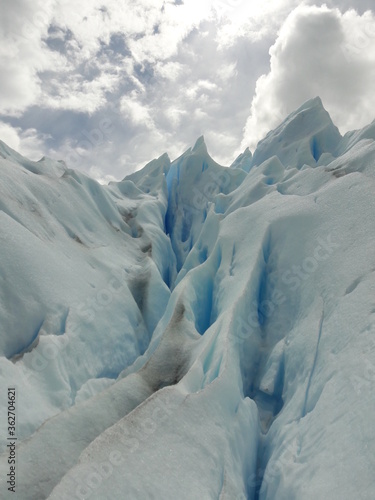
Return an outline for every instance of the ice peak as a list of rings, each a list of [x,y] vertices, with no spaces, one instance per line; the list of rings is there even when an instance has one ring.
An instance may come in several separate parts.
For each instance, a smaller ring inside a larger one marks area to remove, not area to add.
[[[277,156],[286,167],[294,167],[301,168],[304,164],[315,166],[322,154],[327,153],[334,155],[340,142],[342,137],[339,131],[332,121],[330,116],[324,107],[320,97],[316,97],[305,102],[302,106],[292,113],[274,130],[269,133],[266,138],[259,142],[253,158],[253,164],[258,165],[273,156]]]
[[[133,182],[137,182],[144,177],[148,175],[155,177],[159,174],[166,174],[170,167],[170,159],[167,153],[166,153],[148,163],[141,169],[126,176],[123,180],[132,180]]]
[[[297,112],[309,109],[318,108],[324,108],[323,102],[319,96],[317,96],[308,100],[298,108],[296,112]]]
[[[240,154],[230,166],[231,169],[239,168],[247,172],[249,172],[250,169],[252,164],[252,154],[249,148],[247,147],[244,152]]]
[[[202,134],[196,141],[194,146],[192,150],[194,152],[199,152],[197,151],[204,152],[202,151],[207,152],[207,147],[205,143],[204,137]]]
[[[326,126],[333,127],[337,130],[327,110],[325,109],[321,98],[318,96],[307,101],[303,104],[295,111],[289,115],[279,128],[284,132],[288,131],[288,126],[293,123],[294,124],[302,125],[304,129],[312,130],[325,128]]]

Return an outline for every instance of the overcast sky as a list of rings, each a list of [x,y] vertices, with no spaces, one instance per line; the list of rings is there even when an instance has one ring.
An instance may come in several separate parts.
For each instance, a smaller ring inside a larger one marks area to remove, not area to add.
[[[204,134],[209,151],[216,161],[228,166],[248,145],[253,150],[259,140],[288,114],[308,99],[319,95],[342,133],[369,124],[375,117],[375,17],[373,0],[296,1],[292,0],[73,0],[0,0],[0,139],[35,161],[44,155],[65,160],[70,167],[80,169],[102,181],[122,178],[167,151],[172,160],[194,143],[198,136]]]

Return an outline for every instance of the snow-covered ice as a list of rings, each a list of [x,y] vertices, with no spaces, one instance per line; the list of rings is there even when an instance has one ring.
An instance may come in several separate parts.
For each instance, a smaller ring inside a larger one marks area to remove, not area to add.
[[[375,253],[375,122],[363,129],[341,136],[318,97],[302,105],[260,143],[253,155],[248,149],[227,168],[219,165],[209,156],[203,137],[174,162],[165,154],[122,181],[104,186],[59,162],[44,158],[39,163],[27,160],[0,142],[0,372],[1,384],[0,429],[2,439],[0,461],[1,495],[7,495],[6,403],[8,387],[17,387],[17,473],[15,498],[32,500],[89,499],[313,500],[372,500],[375,496]]]

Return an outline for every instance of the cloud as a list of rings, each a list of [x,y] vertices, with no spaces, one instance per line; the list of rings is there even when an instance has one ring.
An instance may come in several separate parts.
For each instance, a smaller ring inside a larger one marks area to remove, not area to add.
[[[13,127],[7,123],[0,121],[0,139],[13,149],[31,159],[37,161],[43,156],[43,152],[45,149],[44,143],[48,135],[39,133],[36,129],[31,128],[24,130]]]
[[[373,90],[375,82],[375,18],[373,13],[365,12],[361,17],[355,10],[349,10],[344,13],[326,6],[302,6],[296,8],[288,17],[280,31],[277,40],[270,50],[270,71],[258,79],[249,117],[245,129],[242,145],[254,148],[259,140],[284,117],[307,100],[318,95],[322,98],[324,104],[342,133],[366,125],[374,119],[375,97]]]
[[[177,55],[182,44],[193,31],[199,29],[203,21],[214,22],[218,28],[217,39],[219,45],[225,38],[228,45],[235,45],[238,36],[248,36],[252,33],[270,32],[277,26],[279,13],[295,0],[278,0],[257,6],[244,0],[188,0],[178,3],[171,0],[123,0],[83,0],[78,3],[74,0],[59,1],[55,0],[2,0],[5,4],[0,22],[0,68],[3,74],[0,82],[1,110],[3,114],[14,115],[20,114],[32,105],[92,113],[104,106],[109,93],[117,92],[124,80],[133,78],[134,64],[151,64],[155,66],[155,71],[165,78],[176,79],[183,71],[178,61],[170,61]],[[272,10],[273,23],[263,22]],[[122,47],[113,43],[114,37],[123,41]],[[260,25],[268,29],[260,30]]]
[[[173,158],[178,156],[201,135],[205,135],[211,153],[217,161],[226,164],[231,163],[239,150],[243,127],[245,123],[257,77],[267,66],[268,43],[254,43],[245,38],[241,38],[229,47],[219,48],[216,40],[217,28],[215,22],[206,22],[201,25],[199,30],[194,30],[180,45],[176,54],[167,60],[145,70],[142,87],[128,93],[121,99],[123,118],[120,127],[116,127],[116,135],[121,129],[121,134],[127,136],[126,142],[113,138],[112,143],[118,146],[119,157],[121,157],[120,144],[124,152],[132,157],[132,162],[127,157],[123,167],[129,173],[135,159],[139,168],[152,158],[166,151]]]
[[[230,46],[239,36],[245,36],[252,40],[257,41],[269,36],[275,34],[292,9],[300,3],[299,0],[264,0],[261,2],[250,2],[247,0],[218,0],[213,7],[218,16],[221,21],[218,36],[218,41],[220,46]]]
[[[165,63],[163,62],[158,62],[155,67],[155,70],[158,75],[167,80],[175,81],[187,70],[177,61],[170,61]]]
[[[335,7],[348,8],[354,0],[327,0],[328,7],[301,7],[298,0],[266,0],[262,2],[243,0],[125,0],[63,0],[4,0],[4,13],[0,20],[0,121],[0,138],[9,140],[21,150],[67,160],[69,166],[83,170],[102,180],[111,175],[119,179],[166,151],[173,159],[204,133],[211,154],[219,163],[228,164],[250,143],[254,144],[259,137],[303,101],[319,93],[339,125],[358,127],[371,113],[371,101],[360,101],[360,94],[367,98],[373,87],[371,36],[362,39],[364,18],[353,12],[340,13]],[[110,120],[112,127],[105,132],[102,140],[88,142],[87,135],[99,130],[103,120]],[[362,13],[372,0],[358,0],[354,6]],[[241,138],[247,121],[246,136]],[[361,48],[370,39],[369,47]]]
[[[0,24],[0,69],[1,73],[0,86],[0,105],[2,113],[17,114],[36,102],[40,94],[40,81],[38,73],[58,62],[52,60],[49,53],[43,49],[42,36],[47,33],[48,23],[51,13],[52,1],[48,0],[44,2],[37,0],[33,3],[27,0],[4,0],[3,3]]]
[[[94,164],[103,171],[110,168],[118,178],[141,166],[151,158],[167,150],[172,157],[194,143],[197,136],[205,133],[212,144],[211,151],[218,161],[229,162],[233,153],[224,154],[223,144],[238,144],[257,77],[265,66],[269,41],[262,44],[252,36],[261,25],[268,28],[261,33],[270,32],[280,23],[278,12],[293,0],[278,0],[261,7],[243,0],[187,0],[180,2],[169,0],[84,0],[78,3],[74,0],[45,0],[4,0],[7,5],[6,15],[0,21],[2,27],[0,57],[4,77],[0,80],[1,116],[6,119],[18,117],[12,124],[21,133],[36,127],[42,133],[51,128],[54,132],[44,147],[45,154],[70,161],[73,167],[89,171]],[[96,144],[86,149],[79,146],[85,141],[84,130],[95,130],[102,119],[109,116],[114,125],[112,132],[100,146]],[[51,122],[60,110],[64,113],[61,125]],[[262,22],[272,8],[274,4],[272,22]],[[226,137],[217,146],[212,137]],[[89,115],[89,120],[83,119],[82,114]],[[225,28],[226,43],[222,43]]]
[[[17,130],[8,124],[3,122],[0,122],[0,137],[3,142],[4,142],[13,149],[17,151],[19,151],[20,143],[20,138],[18,134]]]
[[[133,92],[133,96],[127,96],[122,98],[121,101],[120,108],[125,117],[130,120],[133,125],[138,126],[145,127],[151,130],[155,128],[155,124],[151,116],[150,111],[147,106],[143,104],[137,100],[136,96]]]

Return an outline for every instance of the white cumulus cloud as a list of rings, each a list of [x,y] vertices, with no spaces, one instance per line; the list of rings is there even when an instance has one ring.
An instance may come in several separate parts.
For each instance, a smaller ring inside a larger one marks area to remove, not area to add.
[[[342,13],[339,9],[320,6],[299,6],[288,17],[281,29],[275,43],[270,50],[270,71],[258,79],[249,117],[244,132],[243,147],[250,145],[253,149],[259,140],[283,118],[307,100],[318,95],[322,98],[324,104],[342,133],[366,125],[375,118],[375,95],[373,91],[375,83],[375,16],[369,11],[360,16],[354,9]]]

